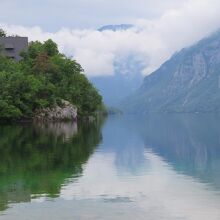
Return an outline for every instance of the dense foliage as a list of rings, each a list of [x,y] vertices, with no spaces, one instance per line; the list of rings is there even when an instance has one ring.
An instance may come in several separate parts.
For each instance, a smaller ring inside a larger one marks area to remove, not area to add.
[[[97,109],[102,105],[102,98],[83,73],[82,67],[76,62],[66,57],[58,51],[57,45],[50,39],[43,43],[39,42],[31,42],[27,51],[22,53],[23,60],[17,63],[2,56],[0,58],[0,119],[18,119],[24,117],[32,117],[37,109],[48,107],[61,103],[61,99],[69,101],[78,107],[78,111],[79,115],[90,115],[97,111]]]
[[[2,29],[0,27],[0,37],[6,37],[6,32]]]

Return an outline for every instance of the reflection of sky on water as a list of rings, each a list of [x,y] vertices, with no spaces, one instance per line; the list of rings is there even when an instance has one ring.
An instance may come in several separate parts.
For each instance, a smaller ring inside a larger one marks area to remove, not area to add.
[[[146,166],[147,161],[144,155],[145,148],[144,144],[136,130],[135,126],[133,126],[133,122],[129,123],[124,117],[113,117],[107,121],[106,125],[103,130],[103,142],[100,148],[100,151],[105,154],[106,153],[113,153],[115,156],[115,164],[117,168],[117,172],[120,172],[120,175],[123,175],[123,173],[129,173],[134,175],[138,175],[145,171],[148,166]]]
[[[138,117],[130,116],[131,117],[112,118],[107,123],[103,130],[104,140],[101,150],[104,152],[110,152],[115,153],[116,157],[115,162],[118,171],[123,172],[130,172],[134,175],[146,170],[146,165],[147,161],[144,157],[144,153],[145,149],[158,155],[170,164],[176,171],[199,179],[199,181],[212,184],[216,189],[220,189],[220,116],[207,114],[199,115],[190,114],[186,115],[161,115],[153,114],[144,117],[142,116]]]
[[[83,167],[83,173],[79,178],[68,178],[61,188],[60,197],[51,202],[45,197],[33,199],[32,203],[16,205],[5,212],[4,220],[21,219],[39,219],[46,220],[48,216],[53,219],[85,219],[143,220],[162,220],[220,220],[220,128],[219,117],[215,115],[153,115],[144,117],[110,117],[104,127],[102,132],[103,140],[94,154],[91,155],[88,161]]]
[[[49,216],[56,220],[61,219],[70,219],[74,216],[78,219],[116,219],[129,220],[136,219],[140,220],[145,219],[156,220],[160,219],[171,220],[177,219],[196,220],[204,220],[208,219],[215,220],[219,220],[220,216],[220,197],[206,185],[198,182],[191,177],[176,173],[171,167],[158,156],[150,152],[146,151],[144,155],[149,164],[150,168],[144,175],[135,176],[131,175],[123,176],[118,175],[117,169],[115,165],[115,154],[104,154],[100,152],[96,153],[89,161],[85,167],[84,174],[77,182],[70,183],[62,188],[60,198],[53,202],[46,201],[48,200],[34,201],[29,204],[22,204],[14,207],[10,212],[10,217],[5,216],[4,220],[13,219],[12,217],[21,220],[25,216],[32,217],[33,220],[41,218],[46,219],[45,216]]]
[[[123,176],[118,175],[117,169],[115,165],[115,155],[98,153],[89,161],[84,171],[84,176],[80,178],[77,184],[70,184],[64,187],[61,193],[61,197],[68,200],[77,199],[92,199],[97,200],[117,198],[129,198],[126,200],[133,202],[136,206],[142,210],[144,216],[152,215],[152,219],[158,219],[157,217],[164,217],[161,219],[189,219],[196,220],[211,219],[216,220],[220,218],[220,197],[206,185],[198,182],[191,177],[179,174],[158,156],[150,152],[145,151],[144,156],[148,162],[148,171],[143,175],[135,176],[131,175]],[[120,207],[120,199],[118,206]]]

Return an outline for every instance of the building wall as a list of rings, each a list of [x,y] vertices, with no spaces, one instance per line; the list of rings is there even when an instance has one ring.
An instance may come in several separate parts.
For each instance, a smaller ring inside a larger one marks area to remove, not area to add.
[[[0,45],[2,48],[2,53],[6,56],[17,61],[17,62],[21,60],[20,53],[23,51],[27,50],[28,46],[28,38],[26,37],[0,37]]]

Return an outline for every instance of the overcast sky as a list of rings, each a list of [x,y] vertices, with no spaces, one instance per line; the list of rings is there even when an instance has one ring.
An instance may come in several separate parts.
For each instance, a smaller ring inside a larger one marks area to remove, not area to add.
[[[31,40],[37,40],[44,41],[50,38],[57,42],[61,51],[77,60],[84,67],[86,75],[107,75],[114,74],[113,63],[117,60],[134,53],[138,55],[146,65],[143,74],[147,75],[156,69],[174,53],[193,44],[220,28],[220,0],[214,0],[119,0],[30,0],[0,0],[0,26],[6,29],[9,34],[16,34],[26,36]],[[113,31],[98,32],[97,28],[110,24],[122,24],[129,23],[134,24],[134,28],[126,31],[113,32]]]
[[[86,28],[90,27],[97,28],[106,24],[119,23],[132,23],[137,19],[150,19],[161,16],[164,12],[173,8],[181,7],[186,0],[0,0],[1,7],[0,8],[0,20],[5,23],[29,26],[40,26],[46,31],[52,31],[57,30],[63,27],[74,28]]]

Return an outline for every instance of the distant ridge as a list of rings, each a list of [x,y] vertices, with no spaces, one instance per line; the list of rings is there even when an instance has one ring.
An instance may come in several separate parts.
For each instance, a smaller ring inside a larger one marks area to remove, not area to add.
[[[100,28],[97,30],[101,32],[109,30],[114,31],[126,30],[131,28],[134,26],[130,24],[121,24],[119,25],[107,25]]]
[[[93,83],[103,97],[104,101],[107,106],[110,106],[119,107],[119,103],[126,97],[130,95],[141,86],[143,79],[142,71],[144,68],[143,63],[138,60],[138,55],[136,54],[132,54],[128,56],[127,56],[122,59],[119,59],[114,62],[114,74],[109,76],[102,76],[90,77],[90,81]]]

